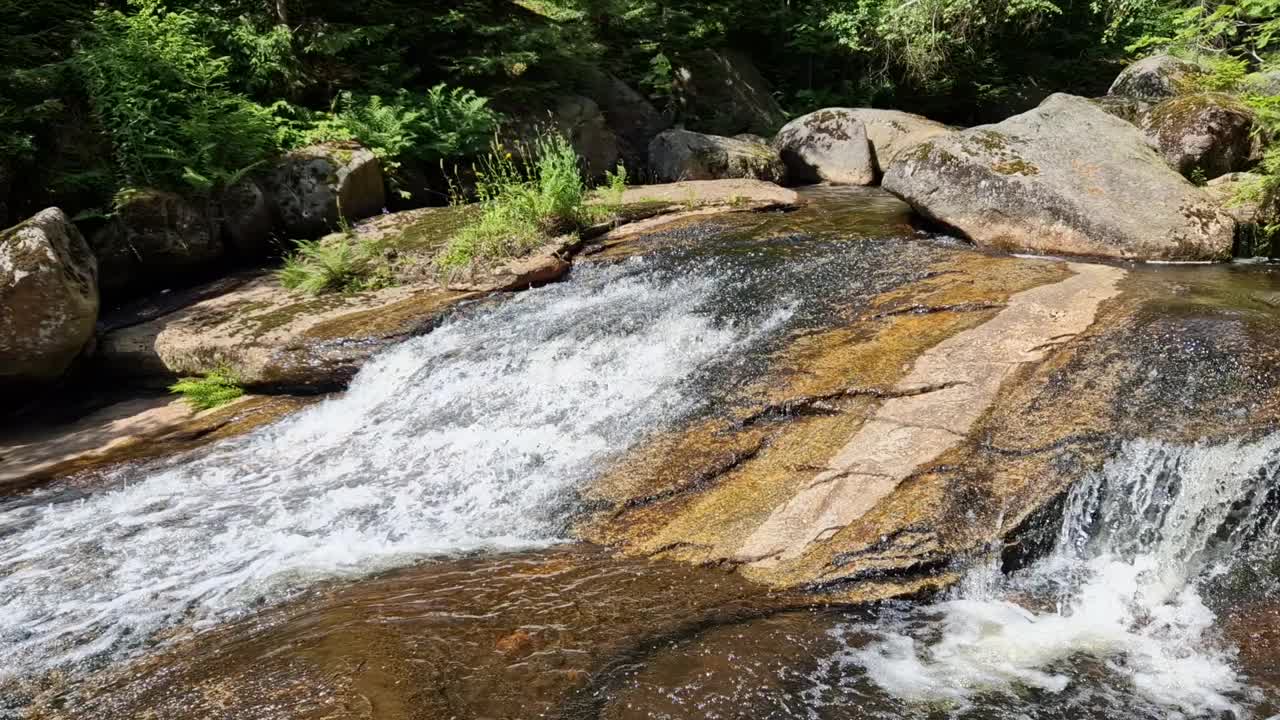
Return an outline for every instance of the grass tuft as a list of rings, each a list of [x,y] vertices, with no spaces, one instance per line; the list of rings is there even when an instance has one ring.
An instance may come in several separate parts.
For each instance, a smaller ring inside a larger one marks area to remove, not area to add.
[[[203,377],[185,377],[169,387],[171,393],[180,394],[196,410],[206,410],[223,405],[244,395],[244,391],[235,375],[229,368],[223,367],[208,373]]]
[[[517,150],[524,160],[518,162],[502,145],[496,143],[475,168],[480,209],[479,217],[459,230],[446,244],[435,260],[436,268],[447,274],[468,270],[480,264],[527,254],[557,235],[573,232],[599,214],[599,209],[587,205],[589,191],[580,169],[581,160],[567,140],[559,134],[548,134]],[[625,188],[624,173],[621,180]]]

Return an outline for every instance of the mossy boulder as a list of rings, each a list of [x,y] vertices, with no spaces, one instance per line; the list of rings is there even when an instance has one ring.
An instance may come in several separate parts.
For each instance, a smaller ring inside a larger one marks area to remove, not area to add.
[[[254,258],[266,255],[273,249],[271,242],[275,219],[269,199],[257,181],[251,177],[245,177],[222,192],[219,204],[219,211],[224,243],[241,258]]]
[[[786,122],[786,114],[772,94],[772,88],[747,56],[732,50],[704,49],[679,56],[674,63],[673,94],[681,118],[686,125],[704,132],[728,136],[746,132],[769,136]]]
[[[382,172],[377,158],[371,151],[353,143],[326,143],[293,151],[284,156],[264,178],[264,187],[277,215],[278,223],[291,239],[317,238],[339,227],[339,213],[350,222],[380,213],[386,203]]]
[[[706,180],[736,178],[745,178],[781,182],[786,175],[786,168],[777,151],[765,144],[728,137],[698,133],[685,130],[674,129],[660,133],[649,145],[649,169],[660,181]]]
[[[1243,169],[1250,163],[1253,147],[1254,113],[1238,99],[1225,93],[1193,93],[1164,100],[1151,109],[1142,122],[1151,144],[1158,149],[1171,166],[1187,177],[1198,175],[1207,179]]]
[[[592,70],[584,73],[582,78],[583,94],[595,102],[617,140],[617,149],[623,161],[634,176],[638,176],[647,162],[647,147],[657,134],[670,127],[670,120],[656,109],[643,95],[615,76],[601,71]]]
[[[1133,97],[1117,96],[1109,95],[1093,99],[1094,103],[1101,109],[1115,116],[1140,127],[1143,123],[1146,116],[1151,110],[1153,103]]]
[[[796,118],[782,128],[772,142],[786,165],[789,179],[796,183],[814,183],[823,181],[841,184],[870,185],[876,180],[876,171],[865,125],[848,110],[843,108],[827,108]]]
[[[1195,78],[1203,74],[1203,70],[1193,63],[1165,54],[1157,54],[1134,62],[1121,72],[1108,91],[1108,95],[1134,98],[1150,102],[1158,102],[1193,90]]]
[[[856,108],[843,111],[850,117],[863,123],[871,148],[872,160],[879,178],[898,156],[927,140],[954,131],[951,127],[916,114],[895,110],[868,108]]]
[[[899,157],[883,179],[883,186],[927,217],[952,228],[982,246],[1010,250],[1141,259],[1223,260],[1230,256],[1234,222],[1218,210],[1210,196],[1170,168],[1161,155],[1150,147],[1140,129],[1106,112],[1085,98],[1056,93],[1035,109],[997,123],[934,138]]]
[[[104,294],[133,293],[155,287],[167,287],[177,279],[205,269],[222,258],[224,251],[220,226],[204,205],[171,192],[155,190],[141,190],[129,194],[121,199],[111,220],[89,237],[89,244],[99,264],[99,284]]]
[[[96,261],[82,235],[60,209],[49,208],[16,226],[0,232],[0,387],[12,387],[58,378],[92,341],[99,308]]]

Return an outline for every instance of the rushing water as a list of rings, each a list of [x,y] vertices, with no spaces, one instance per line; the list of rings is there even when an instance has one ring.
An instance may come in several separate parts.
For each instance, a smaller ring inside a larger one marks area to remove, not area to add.
[[[0,650],[10,661],[2,672],[53,666],[128,649],[180,620],[208,622],[241,612],[268,598],[323,578],[378,571],[422,556],[481,548],[525,547],[562,539],[573,491],[603,458],[698,406],[688,383],[712,361],[733,355],[774,330],[790,314],[785,297],[742,320],[719,319],[708,306],[725,280],[646,273],[642,259],[611,268],[595,268],[568,284],[534,292],[400,346],[365,367],[345,395],[203,455],[140,471],[126,470],[118,488],[75,502],[15,509],[1,519],[8,531],[0,539]]]
[[[66,502],[56,495],[0,506],[0,651],[7,659],[0,678],[133,656],[169,627],[210,627],[329,579],[366,575],[429,557],[481,550],[529,548],[565,540],[568,522],[578,508],[576,492],[611,457],[745,384],[774,339],[901,279],[893,271],[891,244],[851,254],[842,243],[785,238],[773,246],[752,235],[715,250],[668,248],[646,257],[578,267],[569,281],[464,310],[431,334],[404,343],[369,362],[346,393],[271,426],[191,455],[116,471],[94,495]]]
[[[1214,589],[1234,576],[1249,576],[1262,583],[1280,547],[1280,434],[1251,443],[1182,447],[1140,441],[1130,443],[1099,472],[1074,487],[1055,552],[1028,569],[1004,579],[994,568],[975,572],[950,600],[879,623],[845,625],[833,632],[848,645],[832,659],[844,672],[864,673],[884,691],[917,707],[941,706],[960,716],[995,708],[1020,709],[1019,696],[1040,697],[1025,708],[1040,717],[1049,701],[1067,718],[1069,709],[1088,716],[1163,717],[1180,714],[1192,717],[1247,716],[1249,708],[1265,700],[1234,667],[1233,649],[1216,632],[1217,617],[1207,604]]]
[[[1276,601],[1280,538],[1280,434],[1227,444],[1184,446],[1135,440],[1072,489],[1054,551],[1016,574],[1002,575],[993,556],[937,604],[889,603],[874,610],[780,609],[746,582],[702,568],[618,560],[560,545],[580,504],[576,492],[616,455],[653,434],[742,400],[787,337],[845,320],[869,298],[925,273],[934,249],[890,240],[901,208],[879,196],[836,195],[796,215],[740,219],[750,230],[724,229],[714,244],[686,243],[678,230],[645,257],[577,265],[568,282],[464,309],[437,331],[392,349],[365,366],[348,392],[269,427],[186,456],[114,471],[95,493],[70,501],[56,492],[0,506],[0,684],[56,669],[124,668],[105,685],[66,700],[66,717],[265,718],[350,718],[348,702],[369,701],[381,717],[741,718],[790,720],[1266,718],[1280,709],[1221,632],[1224,599]],[[214,628],[134,665],[124,664],[183,627]],[[847,244],[851,228],[876,203],[884,206],[854,253]],[[317,585],[334,589],[280,604]]]

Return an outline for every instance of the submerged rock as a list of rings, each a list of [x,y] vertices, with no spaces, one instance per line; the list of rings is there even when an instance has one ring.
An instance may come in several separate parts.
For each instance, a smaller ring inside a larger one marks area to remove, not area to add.
[[[10,393],[17,384],[52,380],[60,376],[92,341],[99,308],[96,262],[81,234],[60,209],[49,208],[16,226],[0,232],[0,386],[8,386]]]
[[[794,183],[812,183],[824,181],[841,184],[870,185],[876,180],[876,169],[865,125],[848,110],[841,108],[829,108],[796,118],[783,127],[772,142],[787,167],[788,178]]]
[[[1158,54],[1134,62],[1119,74],[1108,92],[1109,95],[1135,98],[1150,102],[1156,102],[1193,90],[1195,77],[1204,73],[1197,65],[1166,54]]]
[[[1225,93],[1195,93],[1168,99],[1156,105],[1144,116],[1142,124],[1152,144],[1160,151],[1171,166],[1187,177],[1199,176],[1205,179],[1211,179],[1227,173],[1244,169],[1250,163],[1253,146],[1254,113],[1238,99]]]
[[[353,143],[329,143],[295,150],[281,159],[265,179],[265,188],[278,214],[282,229],[293,239],[307,239],[319,237],[339,228],[339,214],[352,222],[379,213],[385,205],[383,178],[378,159],[372,152]]]
[[[89,237],[89,244],[98,260],[100,285],[104,293],[134,292],[154,287],[163,287],[185,274],[206,269],[224,255],[224,247],[219,226],[204,208],[177,194],[158,190],[144,190],[132,193],[119,203],[111,221]]]
[[[1223,260],[1230,256],[1234,223],[1218,210],[1208,195],[1173,171],[1133,125],[1110,115],[1087,99],[1056,93],[1035,109],[999,123],[931,139],[901,156],[884,177],[884,187],[913,205],[922,214],[959,231],[979,245],[998,249],[1142,259]]]
[[[777,151],[764,144],[715,135],[709,135],[682,130],[668,130],[658,135],[649,146],[649,170],[660,180],[666,182],[743,178],[779,182],[785,178],[786,169]]]

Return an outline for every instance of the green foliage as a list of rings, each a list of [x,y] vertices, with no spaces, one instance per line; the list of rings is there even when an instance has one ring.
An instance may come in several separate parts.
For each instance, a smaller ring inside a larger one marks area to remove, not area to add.
[[[36,154],[38,137],[43,127],[62,113],[66,105],[65,98],[72,90],[66,59],[71,43],[88,17],[87,6],[74,0],[52,0],[37,3],[26,0],[0,0],[0,17],[5,18],[5,30],[0,35],[0,156],[9,160],[31,160]]]
[[[580,170],[581,160],[565,138],[557,134],[542,136],[529,145],[515,148],[525,160],[518,162],[508,150],[499,144],[476,166],[477,192],[481,206],[479,217],[465,226],[451,238],[436,259],[436,266],[444,272],[456,272],[482,263],[525,254],[546,242],[550,237],[570,231],[593,215],[586,205],[587,187]]]
[[[385,169],[394,174],[405,160],[412,160],[431,165],[446,159],[463,159],[477,156],[495,132],[500,116],[488,106],[488,100],[465,88],[449,88],[441,83],[420,96],[402,90],[393,101],[384,101],[380,96],[358,97],[346,91],[339,96],[337,112],[320,118],[301,138],[306,143],[331,140],[356,140],[379,156]]]
[[[213,56],[210,47],[198,38],[199,16],[187,11],[169,12],[154,0],[140,0],[133,15],[107,10],[95,12],[92,29],[75,58],[95,112],[110,137],[119,181],[124,185],[154,186],[207,192],[233,178],[276,152],[274,121],[269,111],[228,89],[228,60]]]
[[[206,374],[202,377],[184,377],[168,388],[171,393],[180,394],[196,410],[206,410],[225,404],[242,396],[244,392],[235,374],[228,367],[222,367]]]
[[[283,267],[278,271],[278,277],[284,287],[312,295],[317,295],[329,292],[356,292],[379,289],[393,284],[393,253],[381,237],[363,238],[349,230],[312,241],[297,241],[295,251],[286,256]]]

